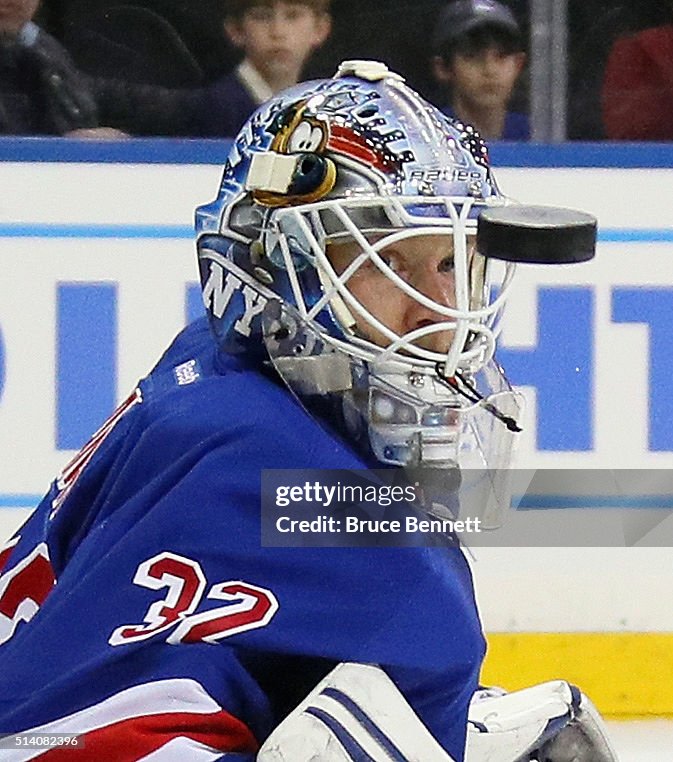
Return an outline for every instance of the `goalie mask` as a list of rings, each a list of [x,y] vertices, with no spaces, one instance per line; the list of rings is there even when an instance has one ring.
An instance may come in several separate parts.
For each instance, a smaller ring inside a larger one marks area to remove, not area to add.
[[[506,468],[520,403],[492,359],[502,307],[508,292],[515,264],[487,259],[477,245],[477,219],[486,208],[506,205],[490,172],[485,145],[472,128],[444,116],[380,63],[358,61],[343,63],[334,79],[300,84],[269,101],[249,119],[231,148],[217,200],[197,210],[198,251],[204,299],[216,337],[224,351],[252,353],[271,360],[282,378],[307,406],[331,396],[344,430],[384,464],[446,468],[476,456],[479,466]]]

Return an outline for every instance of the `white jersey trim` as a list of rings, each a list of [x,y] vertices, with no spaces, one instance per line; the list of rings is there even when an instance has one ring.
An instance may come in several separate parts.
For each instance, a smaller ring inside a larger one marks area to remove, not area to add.
[[[54,721],[22,731],[21,733],[62,735],[71,734],[84,735],[113,724],[134,718],[177,713],[202,714],[214,714],[222,711],[222,707],[214,700],[196,680],[184,678],[157,681],[132,687],[116,694],[99,703]],[[23,762],[47,753],[50,749],[40,748],[0,750],[0,761]]]

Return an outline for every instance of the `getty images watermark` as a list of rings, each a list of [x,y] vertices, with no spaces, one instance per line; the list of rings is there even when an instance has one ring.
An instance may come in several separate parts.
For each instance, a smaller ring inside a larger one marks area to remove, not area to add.
[[[399,473],[391,470],[363,471],[264,470],[262,474],[262,544],[268,546],[352,546],[385,545],[389,546],[434,545],[448,541],[455,542],[457,534],[481,532],[481,520],[476,517],[457,518],[451,511],[451,494],[447,495],[446,505],[441,506],[441,518],[426,510],[424,487],[417,481],[400,481]]]
[[[445,544],[454,540],[470,547],[673,547],[673,469],[477,469],[423,468],[405,470],[396,468],[368,471],[271,470],[262,472],[261,542],[268,546],[396,546]]]

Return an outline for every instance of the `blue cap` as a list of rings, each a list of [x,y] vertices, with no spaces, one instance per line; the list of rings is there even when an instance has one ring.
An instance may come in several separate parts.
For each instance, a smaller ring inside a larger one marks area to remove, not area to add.
[[[473,30],[480,27],[489,27],[501,30],[514,38],[519,38],[521,34],[521,29],[511,9],[495,0],[457,0],[448,4],[440,15],[436,26],[433,43],[434,49],[438,51],[446,45],[454,42]]]

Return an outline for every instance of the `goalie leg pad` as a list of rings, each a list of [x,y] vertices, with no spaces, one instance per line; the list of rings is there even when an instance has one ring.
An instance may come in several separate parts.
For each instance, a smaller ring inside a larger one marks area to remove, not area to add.
[[[257,762],[371,762],[456,762],[437,742],[414,712],[388,675],[377,666],[343,662],[324,678],[301,704],[272,732],[258,752]]]

